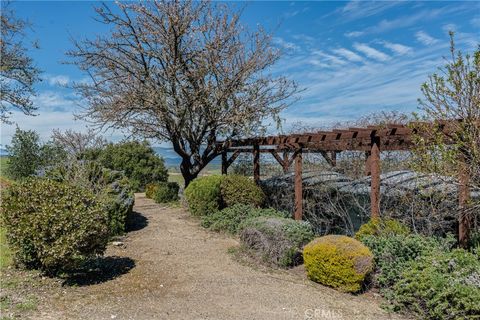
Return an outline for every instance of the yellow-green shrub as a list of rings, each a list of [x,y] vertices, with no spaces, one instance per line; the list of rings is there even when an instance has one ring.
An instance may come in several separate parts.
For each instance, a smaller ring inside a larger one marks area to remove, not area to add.
[[[146,185],[145,190],[145,196],[150,199],[152,199],[153,198],[156,191],[157,188],[158,190],[158,184],[156,183],[150,183]]]
[[[223,203],[227,208],[236,204],[241,204],[250,205],[256,207],[260,207],[263,203],[265,199],[265,195],[261,188],[255,184],[253,180],[247,177],[240,175],[227,175],[222,179],[221,184],[221,195]]]
[[[157,188],[155,188],[153,196],[153,200],[158,203],[167,203],[175,201],[179,200],[178,199],[179,185],[175,182],[159,182],[157,186]]]
[[[330,235],[315,239],[305,246],[303,253],[304,262],[308,277],[313,281],[348,292],[356,292],[360,290],[366,277],[373,269],[373,255],[368,248],[358,241],[350,237],[338,235]]]
[[[386,218],[372,218],[369,222],[362,225],[355,235],[355,239],[360,240],[366,236],[379,236],[402,235],[406,235],[410,233],[409,228],[397,220]]]
[[[90,190],[62,182],[57,182],[52,180],[35,178],[26,180],[13,185],[2,194],[1,210],[2,214],[2,223],[5,227],[9,246],[14,256],[15,263],[26,267],[40,269],[48,273],[53,274],[59,271],[67,271],[76,268],[82,260],[104,252],[110,234],[108,213],[104,210],[104,206]]]
[[[204,216],[215,212],[221,209],[221,187],[220,189],[221,182],[224,176],[216,175],[210,175],[212,176],[198,177],[192,181],[185,190],[184,194],[191,214],[197,216]]]

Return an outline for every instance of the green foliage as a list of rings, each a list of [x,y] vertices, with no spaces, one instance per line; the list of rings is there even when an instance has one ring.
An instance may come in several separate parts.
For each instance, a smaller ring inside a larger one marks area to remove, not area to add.
[[[222,179],[221,186],[221,194],[223,202],[227,207],[231,206],[235,204],[246,204],[251,205],[256,207],[260,207],[265,200],[265,195],[260,187],[256,185],[254,181],[247,177],[240,175],[227,175]]]
[[[7,176],[13,179],[19,179],[28,177],[34,174],[41,164],[40,149],[40,141],[39,136],[35,131],[31,130],[24,131],[17,127],[14,135],[12,138],[11,145],[7,146],[6,148],[9,154],[9,164],[7,168]]]
[[[145,196],[150,199],[153,199],[153,197],[155,193],[156,189],[158,189],[158,184],[156,183],[148,183],[145,187]]]
[[[126,223],[128,216],[132,213],[134,202],[134,195],[129,181],[122,172],[112,170],[102,167],[99,163],[92,161],[72,161],[74,162],[64,163],[59,165],[46,172],[47,177],[60,182],[66,182],[92,191],[101,203],[109,218],[110,234],[112,236],[121,234],[125,231]]]
[[[197,216],[203,216],[211,214],[221,209],[221,182],[224,176],[216,175],[210,175],[212,176],[198,177],[192,181],[185,190],[184,194],[191,214]]]
[[[153,196],[153,200],[158,203],[167,203],[175,201],[179,200],[178,199],[179,185],[175,182],[159,182],[154,189]]]
[[[373,255],[368,248],[358,241],[351,237],[336,235],[331,235],[317,238],[305,246],[303,256],[308,277],[313,281],[348,292],[356,292],[360,291],[366,277],[373,269]]]
[[[410,232],[407,226],[396,220],[390,219],[373,218],[367,223],[363,224],[355,235],[355,239],[360,240],[366,236],[378,236],[401,235],[406,235]]]
[[[304,245],[313,239],[314,235],[312,227],[308,222],[302,221],[297,221],[287,218],[267,216],[254,217],[244,221],[241,225],[240,239],[243,246],[251,251],[256,253],[265,262],[285,268],[297,265],[302,263],[302,249]]]
[[[419,318],[430,319],[477,319],[480,314],[480,261],[478,256],[460,249],[444,252],[437,251],[412,261],[403,271],[400,278],[393,288],[393,293],[390,298],[396,309],[406,309],[415,313]]]
[[[130,182],[134,191],[139,192],[144,191],[145,187],[148,183],[153,183],[167,181],[168,175],[163,159],[157,155],[148,142],[129,141],[115,144],[109,144],[103,149],[98,149],[90,150],[82,155],[82,158],[89,160],[96,160],[103,166],[112,170],[119,171],[123,171]]]
[[[408,266],[410,262],[431,252],[436,251],[448,251],[456,240],[452,237],[445,239],[439,239],[417,235],[385,234],[381,236],[365,235],[360,239],[371,251],[374,255],[375,263],[375,275],[373,278],[374,285],[382,288],[386,288],[390,287],[394,284],[401,278],[401,274]]]
[[[240,229],[242,222],[248,219],[261,216],[282,217],[288,217],[287,213],[277,211],[273,209],[264,209],[256,208],[250,205],[240,204],[236,204],[231,207],[228,207],[222,210],[206,216],[203,215],[201,225],[215,231],[223,231],[232,234],[236,234]]]
[[[1,207],[2,211],[2,222],[6,229],[7,238],[16,263],[21,264],[28,268],[38,268],[48,273],[53,274],[61,270],[67,271],[76,267],[81,260],[104,252],[109,237],[108,217],[101,204],[90,190],[75,186],[47,179],[31,178],[11,186],[3,194]]]

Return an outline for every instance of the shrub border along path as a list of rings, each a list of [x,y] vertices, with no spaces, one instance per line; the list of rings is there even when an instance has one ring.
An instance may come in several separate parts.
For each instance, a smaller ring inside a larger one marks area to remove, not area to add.
[[[143,194],[136,194],[135,210],[148,219],[148,224],[145,228],[128,233],[123,246],[110,246],[107,251],[108,256],[129,257],[135,261],[135,267],[129,272],[109,281],[94,285],[62,288],[63,294],[51,294],[35,315],[35,319],[306,319],[322,319],[321,314],[335,315],[337,319],[403,319],[400,315],[387,313],[380,308],[381,300],[370,293],[356,296],[342,293],[307,280],[302,266],[289,271],[278,270],[262,271],[240,263],[233,258],[228,249],[239,244],[235,238],[205,230],[200,226],[198,218],[193,218],[182,208],[170,208],[146,198]]]

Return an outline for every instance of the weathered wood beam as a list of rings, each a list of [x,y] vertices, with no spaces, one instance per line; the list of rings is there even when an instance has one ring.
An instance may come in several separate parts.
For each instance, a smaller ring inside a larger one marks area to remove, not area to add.
[[[371,204],[371,218],[376,218],[380,217],[380,170],[381,172],[380,163],[380,140],[377,138],[372,138],[372,145],[370,158],[371,184],[371,192],[370,196]]]
[[[259,185],[260,181],[260,151],[259,146],[257,143],[253,148],[253,170],[254,180],[257,185]]]
[[[302,150],[300,149],[296,152],[295,157],[295,185],[294,189],[295,191],[295,195],[294,216],[295,220],[302,220],[303,212],[303,191],[302,168]]]
[[[459,245],[464,248],[467,247],[469,241],[472,222],[472,218],[470,213],[468,211],[468,203],[470,199],[469,180],[469,176],[467,168],[464,157],[462,155],[459,160],[459,184],[458,189],[459,211],[458,224],[459,222],[458,233],[458,237]]]

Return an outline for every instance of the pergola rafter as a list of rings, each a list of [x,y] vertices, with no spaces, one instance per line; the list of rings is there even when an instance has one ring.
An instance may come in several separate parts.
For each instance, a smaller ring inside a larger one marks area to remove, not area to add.
[[[449,139],[456,131],[462,120],[455,121],[438,121],[434,123],[422,122],[412,122],[406,125],[402,124],[391,123],[380,126],[368,126],[360,128],[336,129],[329,131],[321,131],[298,134],[282,135],[250,138],[224,141],[218,143],[219,148],[223,149],[222,158],[222,173],[226,174],[229,167],[240,153],[253,153],[254,180],[258,184],[260,180],[260,153],[271,153],[286,173],[295,161],[295,210],[294,215],[295,219],[302,219],[303,212],[302,203],[302,154],[307,152],[320,153],[331,166],[336,166],[336,159],[339,152],[346,151],[364,151],[366,158],[366,175],[371,175],[371,217],[380,217],[380,178],[381,168],[380,155],[382,151],[408,151],[414,147],[414,134],[423,137],[428,141],[431,137],[432,132],[442,132],[446,138],[446,143],[453,143],[455,139]],[[459,192],[459,207],[463,208],[469,199],[468,176],[460,171]],[[469,229],[468,220],[460,216],[459,221],[459,239],[460,243],[464,242],[468,236]],[[227,158],[227,153],[233,153],[231,158]]]

